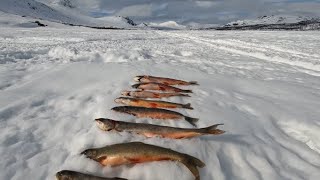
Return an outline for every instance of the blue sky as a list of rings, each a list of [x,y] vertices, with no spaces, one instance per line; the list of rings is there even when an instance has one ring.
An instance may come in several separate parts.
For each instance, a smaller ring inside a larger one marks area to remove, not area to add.
[[[214,23],[223,24],[234,20],[248,18],[255,18],[264,15],[277,15],[282,14],[286,15],[309,16],[320,16],[320,0],[70,0],[78,7],[92,15],[97,16],[117,15],[128,16],[139,22],[148,22],[153,21],[160,22],[172,20],[182,23],[196,22],[203,23]],[[40,1],[51,1],[49,0],[37,0]]]

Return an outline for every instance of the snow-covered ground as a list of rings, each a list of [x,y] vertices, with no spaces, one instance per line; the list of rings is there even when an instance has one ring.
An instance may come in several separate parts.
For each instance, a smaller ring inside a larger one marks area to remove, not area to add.
[[[272,15],[270,16],[262,16],[255,19],[250,19],[240,20],[228,23],[227,25],[248,25],[265,24],[276,24],[291,23],[295,23],[306,20],[311,19],[310,17],[306,17],[283,15]]]
[[[140,164],[133,166],[103,167],[79,154],[84,149],[122,142],[139,141],[169,148],[198,157],[206,163],[206,167],[200,169],[201,179],[205,180],[218,179],[300,179],[317,180],[320,175],[320,32],[313,32],[209,31],[191,31],[97,30],[73,27],[65,28],[10,28],[0,27],[0,155],[0,179],[31,179],[35,180],[52,179],[57,171],[67,169],[107,176],[117,176],[134,180],[193,179],[192,174],[181,164],[169,162],[159,162]],[[96,126],[93,119],[103,117],[138,122],[143,122],[180,127],[192,127],[186,121],[166,121],[146,119],[139,119],[110,111],[116,105],[113,100],[120,95],[121,90],[130,89],[133,76],[147,74],[199,81],[200,86],[185,87],[195,91],[191,98],[171,98],[167,100],[182,103],[191,103],[195,110],[178,110],[184,114],[199,118],[198,127],[203,127],[218,123],[225,123],[222,129],[228,131],[223,135],[181,140],[150,138],[127,133],[101,132]]]

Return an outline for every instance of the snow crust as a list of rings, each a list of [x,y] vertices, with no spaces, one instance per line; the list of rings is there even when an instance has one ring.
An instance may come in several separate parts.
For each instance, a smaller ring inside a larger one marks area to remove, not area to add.
[[[320,33],[316,32],[208,31],[137,31],[97,30],[75,27],[66,28],[52,27],[27,28],[0,26],[0,155],[0,179],[31,179],[35,180],[52,179],[57,171],[67,169],[111,177],[116,176],[134,180],[193,179],[192,174],[181,164],[169,162],[159,162],[140,164],[134,166],[104,167],[78,154],[85,149],[123,142],[140,141],[169,148],[198,157],[207,164],[200,171],[202,180],[220,179],[296,179],[317,180],[320,176],[320,62]],[[101,132],[94,123],[95,118],[103,117],[133,122],[144,122],[179,127],[192,127],[186,121],[166,121],[136,118],[113,112],[109,109],[117,105],[112,101],[120,95],[120,91],[130,89],[133,77],[142,73],[188,80],[197,80],[201,86],[183,87],[194,91],[191,98],[171,98],[166,100],[181,103],[191,103],[195,110],[177,110],[186,115],[199,118],[198,127],[203,127],[218,123],[225,123],[222,129],[228,132],[222,136],[207,136],[191,139],[175,140],[156,138],[148,138],[123,132]]]

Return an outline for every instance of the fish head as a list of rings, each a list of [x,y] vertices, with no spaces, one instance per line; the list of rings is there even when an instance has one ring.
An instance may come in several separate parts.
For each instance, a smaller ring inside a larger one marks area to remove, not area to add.
[[[113,107],[111,110],[119,112],[127,112],[128,108],[125,106],[116,106],[118,107]]]
[[[114,101],[117,103],[128,104],[130,102],[130,98],[122,97],[118,97],[120,98],[116,98]]]
[[[76,172],[67,170],[65,170],[57,172],[55,176],[56,176],[56,180],[72,180],[76,179]]]
[[[84,155],[88,158],[92,159],[96,159],[97,155],[97,150],[95,149],[88,149],[86,150],[82,152],[81,151],[81,155]]]
[[[116,121],[110,119],[100,118],[99,119],[95,119],[96,122],[98,127],[102,130],[105,131],[109,131],[114,129],[116,124]]]
[[[134,81],[138,82],[145,76],[136,76],[135,78],[134,76]]]
[[[122,90],[121,95],[126,96],[131,96],[130,93],[130,91],[123,91]]]
[[[133,88],[137,88],[141,85],[139,84],[135,84],[131,86]]]

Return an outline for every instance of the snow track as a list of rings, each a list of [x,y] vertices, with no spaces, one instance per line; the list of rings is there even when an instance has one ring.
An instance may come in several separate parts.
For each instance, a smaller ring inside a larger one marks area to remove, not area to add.
[[[275,63],[287,64],[291,66],[296,67],[302,68],[302,72],[310,73],[320,76],[319,72],[320,70],[320,64],[319,62],[320,56],[316,54],[311,54],[299,51],[289,49],[285,49],[281,47],[266,45],[258,43],[254,43],[246,42],[241,40],[233,39],[223,39],[207,38],[199,36],[195,36],[185,35],[170,33],[165,34],[171,37],[180,38],[186,40],[190,40],[199,44],[207,45],[208,46],[235,54],[237,54],[252,57],[263,60],[268,61]]]
[[[61,29],[57,28],[30,29],[26,28],[0,28],[0,152],[2,156],[0,163],[0,179],[51,179],[58,170],[67,169],[107,176],[118,176],[134,180],[161,179],[193,179],[192,175],[186,168],[175,163],[163,162],[140,164],[133,167],[124,166],[103,168],[96,163],[79,155],[82,150],[109,144],[133,141],[140,141],[169,148],[198,157],[207,164],[200,170],[201,180],[220,179],[299,179],[317,180],[320,175],[320,111],[319,50],[320,32],[265,32],[175,31],[115,31],[78,28]],[[183,87],[192,89],[194,93],[191,98],[174,97],[167,100],[179,103],[191,103],[195,110],[177,110],[188,116],[199,118],[198,127],[203,127],[218,123],[225,123],[221,128],[228,133],[218,136],[204,136],[199,138],[178,140],[145,137],[126,133],[101,132],[94,123],[93,119],[103,117],[136,122],[143,122],[180,127],[191,127],[186,121],[165,121],[146,119],[139,119],[109,111],[116,105],[113,100],[120,95],[120,91],[128,89],[133,82],[132,77],[141,74],[150,74],[198,81],[201,86]]]

